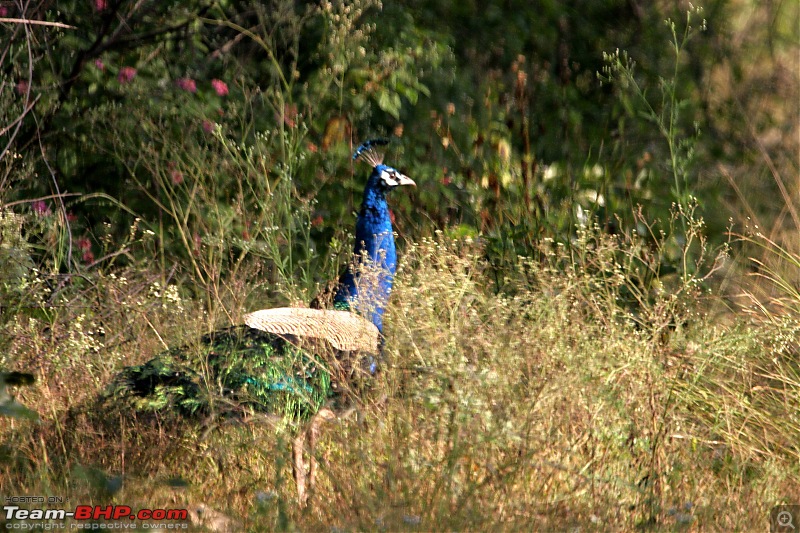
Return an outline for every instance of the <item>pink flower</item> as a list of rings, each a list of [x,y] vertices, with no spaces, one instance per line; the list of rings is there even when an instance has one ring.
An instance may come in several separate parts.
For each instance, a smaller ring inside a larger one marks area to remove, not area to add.
[[[104,11],[107,7],[107,0],[94,0],[95,7],[97,11]]]
[[[295,127],[296,123],[296,119],[298,115],[298,110],[296,104],[285,104],[284,109],[283,117],[283,121],[287,126],[291,128]],[[280,115],[276,112],[275,117],[276,121],[280,121],[281,119]]]
[[[105,66],[102,60],[98,58],[94,60],[94,63],[95,67],[101,71],[103,71],[105,70]]]
[[[180,78],[176,81],[176,85],[181,89],[188,92],[192,93],[196,93],[197,89],[196,87],[196,83],[193,79],[189,78]]]
[[[81,251],[83,252],[90,251],[91,249],[91,244],[90,240],[86,237],[82,237],[78,239],[77,238],[76,244]]]
[[[48,216],[52,213],[49,207],[43,200],[37,200],[31,203],[31,207],[34,213],[38,216]]]
[[[95,258],[92,251],[91,250],[87,250],[83,252],[82,256],[82,260],[86,263],[93,263],[95,260]]]
[[[177,165],[174,161],[169,161],[168,166],[169,174],[173,185],[178,185],[184,181],[182,171],[178,170]]]
[[[208,120],[204,120],[202,123],[202,127],[205,132],[208,133],[212,133],[214,130],[215,124],[212,122]]]
[[[118,81],[122,84],[130,83],[134,78],[137,74],[137,70],[133,67],[125,66],[120,69],[118,76]]]
[[[196,257],[200,257],[202,242],[201,238],[198,233],[194,233],[193,236],[193,242],[194,246],[193,253]]]
[[[9,13],[9,11],[7,7],[5,6],[0,6],[0,17],[7,17]]]
[[[29,88],[29,82],[26,80],[21,80],[17,83],[15,88],[18,94],[23,95],[27,93]]]
[[[211,83],[212,87],[216,92],[220,96],[224,96],[228,95],[229,90],[227,85],[224,81],[217,79],[212,79]]]

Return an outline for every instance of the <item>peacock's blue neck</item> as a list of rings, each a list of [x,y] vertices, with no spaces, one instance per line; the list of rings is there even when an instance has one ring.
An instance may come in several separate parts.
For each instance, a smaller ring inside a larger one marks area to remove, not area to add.
[[[349,268],[341,280],[335,296],[335,303],[340,306],[347,305],[352,310],[359,311],[370,319],[382,333],[382,319],[385,305],[389,297],[396,268],[397,258],[390,212],[385,197],[387,189],[382,186],[380,176],[383,165],[378,165],[373,170],[365,187],[362,204],[357,217],[354,253],[356,265],[367,257],[372,267],[366,268],[362,279],[362,273]]]

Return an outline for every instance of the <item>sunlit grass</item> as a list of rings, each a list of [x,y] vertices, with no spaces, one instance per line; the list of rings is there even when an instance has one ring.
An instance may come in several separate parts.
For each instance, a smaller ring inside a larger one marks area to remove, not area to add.
[[[723,327],[707,314],[697,285],[659,289],[631,308],[618,306],[628,285],[641,285],[633,276],[612,275],[635,243],[587,231],[573,265],[564,269],[566,251],[553,246],[508,274],[502,292],[492,290],[479,241],[436,238],[406,245],[387,317],[386,366],[353,415],[325,426],[317,450],[321,478],[307,510],[297,507],[289,456],[290,428],[253,419],[199,427],[181,420],[99,412],[94,399],[120,367],[144,361],[168,345],[180,344],[202,332],[206,324],[201,305],[155,285],[146,269],[114,275],[98,275],[46,321],[22,312],[4,327],[5,346],[16,364],[37,374],[37,386],[16,390],[19,401],[40,413],[40,422],[3,417],[2,494],[66,494],[75,502],[194,508],[201,506],[223,514],[243,528],[434,530],[593,528],[615,530],[646,526],[657,530],[688,526],[704,530],[746,530],[762,526],[772,505],[789,501],[800,487],[797,348],[778,339],[794,336],[794,322],[739,320]],[[229,307],[234,317],[246,310]]]

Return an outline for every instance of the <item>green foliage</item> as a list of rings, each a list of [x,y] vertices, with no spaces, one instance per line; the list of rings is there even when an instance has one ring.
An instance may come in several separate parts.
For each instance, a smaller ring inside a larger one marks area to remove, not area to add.
[[[693,17],[702,16],[702,7],[692,8],[686,15],[684,26],[679,30],[676,23],[668,18],[666,23],[671,33],[671,51],[674,56],[673,67],[669,77],[658,77],[658,89],[660,93],[660,102],[655,105],[650,102],[645,91],[638,83],[634,71],[635,63],[624,50],[621,54],[619,49],[609,54],[604,53],[604,58],[607,63],[600,78],[604,82],[617,84],[622,91],[630,91],[636,100],[632,102],[623,94],[621,100],[629,114],[639,114],[655,125],[667,144],[669,157],[669,170],[673,176],[672,194],[676,202],[683,205],[690,199],[693,192],[690,187],[689,180],[695,140],[684,132],[682,112],[687,110],[690,104],[689,100],[681,99],[678,93],[682,64],[688,43],[698,32],[706,29],[706,20],[702,19],[700,28],[692,27]],[[693,125],[695,130],[695,134],[699,136],[699,125],[696,120]]]
[[[53,184],[16,178],[15,199],[64,189],[84,192],[84,196],[56,206],[75,220],[64,230],[91,248],[73,255],[69,235],[62,235],[64,258],[54,268],[69,271],[97,255],[95,246],[109,222],[118,242],[136,217],[160,239],[159,263],[165,272],[172,263],[185,264],[200,293],[219,292],[222,277],[253,252],[263,258],[272,286],[288,288],[285,299],[306,301],[340,264],[318,259],[335,257],[346,245],[352,210],[358,204],[361,175],[344,165],[352,144],[367,135],[394,133],[402,142],[402,152],[389,155],[420,184],[412,217],[408,200],[400,199],[395,209],[399,232],[425,236],[434,227],[454,226],[488,239],[487,253],[499,271],[534,252],[544,237],[570,243],[579,226],[596,220],[613,232],[634,230],[639,203],[645,219],[668,221],[672,207],[661,192],[668,186],[680,204],[699,196],[700,209],[713,211],[715,191],[691,185],[693,140],[686,125],[699,123],[695,88],[691,17],[684,26],[663,25],[661,11],[638,11],[622,0],[581,7],[490,4],[481,7],[421,1],[384,6],[376,0],[299,5],[278,0],[268,5],[259,2],[183,3],[180,9],[126,10],[127,2],[98,6],[76,5],[68,21],[81,30],[55,28],[66,48],[81,52],[43,58],[61,90],[35,127],[46,143],[50,132],[59,132],[57,150],[33,164],[59,178]],[[604,86],[596,82],[606,50],[629,50],[641,68],[609,58],[607,77],[615,75],[621,84]],[[655,145],[642,111],[666,143]],[[79,24],[83,17],[102,22],[89,30]],[[671,37],[671,61],[666,61],[662,42]],[[27,124],[21,143],[29,143],[34,124]],[[646,96],[654,88],[663,94],[660,103]],[[118,15],[127,19],[126,28],[113,26]]]
[[[0,372],[0,416],[37,420],[38,414],[15,400],[8,392],[7,386],[29,386],[34,384],[35,378],[32,374],[17,372]]]
[[[642,9],[622,0],[532,6],[524,2],[493,2],[478,5],[420,0],[384,5],[376,0],[295,5],[290,1],[209,3],[197,0],[174,7],[163,3],[150,9],[128,2],[58,4],[67,28],[32,28],[47,39],[26,39],[20,30],[9,37],[11,68],[6,74],[6,124],[23,113],[25,103],[37,98],[38,116],[23,115],[15,143],[26,167],[7,172],[0,190],[13,201],[67,190],[85,194],[101,191],[118,202],[86,197],[47,205],[75,218],[69,229],[76,239],[98,240],[107,221],[118,240],[136,216],[163,239],[161,265],[186,260],[194,230],[209,229],[216,240],[251,231],[236,209],[264,200],[262,187],[245,192],[242,202],[214,215],[199,212],[189,231],[162,231],[163,220],[176,217],[164,183],[194,167],[192,178],[214,183],[220,193],[205,200],[221,202],[237,181],[215,158],[230,157],[223,148],[202,153],[221,139],[207,133],[218,123],[225,143],[256,149],[263,175],[292,179],[293,198],[316,203],[310,220],[316,220],[314,250],[327,257],[330,243],[341,243],[360,189],[340,160],[352,144],[370,135],[393,133],[403,140],[397,162],[421,183],[412,218],[405,199],[397,207],[399,230],[425,236],[434,227],[458,226],[493,242],[488,251],[499,266],[531,253],[544,236],[570,242],[579,218],[593,219],[615,231],[632,231],[639,203],[647,220],[668,220],[674,199],[683,204],[694,195],[718,243],[728,222],[720,214],[717,184],[698,177],[716,164],[712,154],[720,152],[719,118],[710,114],[702,83],[714,70],[714,57],[725,44],[715,25],[702,39],[695,39],[698,11],[683,15],[656,8]],[[326,277],[327,269],[308,264],[289,273],[285,264],[277,267],[284,279],[304,279],[291,298],[306,298],[314,283]],[[55,266],[71,272],[82,262],[65,239],[66,261]],[[726,0],[716,0],[706,10],[721,19],[733,9]],[[619,84],[597,84],[596,74],[606,66]],[[305,216],[278,217],[299,229]],[[201,275],[200,291],[213,284],[214,273]],[[697,147],[699,126],[709,127],[710,136]],[[293,242],[307,241],[306,236],[287,226]],[[238,230],[228,235],[213,229],[229,223]],[[41,47],[48,39],[58,44],[50,54]],[[36,142],[54,145],[37,156]],[[230,267],[230,252],[214,267]],[[33,74],[22,95],[15,87]],[[176,197],[171,202],[199,201],[200,197]],[[299,244],[292,255],[309,249]],[[51,179],[29,179],[36,173]]]
[[[24,217],[5,211],[0,211],[0,262],[4,267],[0,276],[0,295],[3,301],[11,301],[23,291],[31,271],[35,267],[30,254],[30,246],[23,238],[21,233]]]

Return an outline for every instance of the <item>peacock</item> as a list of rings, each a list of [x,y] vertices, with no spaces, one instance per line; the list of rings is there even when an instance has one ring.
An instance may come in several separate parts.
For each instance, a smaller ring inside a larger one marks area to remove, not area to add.
[[[244,316],[244,323],[209,333],[192,344],[168,350],[144,364],[123,369],[107,388],[104,398],[118,405],[129,405],[138,412],[173,413],[189,418],[256,413],[292,419],[305,425],[293,442],[293,470],[301,506],[307,501],[306,481],[313,487],[316,467],[312,452],[309,465],[304,458],[304,449],[312,449],[321,422],[335,417],[334,410],[356,380],[376,373],[383,347],[383,315],[396,270],[397,256],[390,212],[386,198],[388,192],[400,186],[415,185],[415,181],[384,163],[379,147],[387,145],[386,139],[364,141],[355,152],[352,159],[366,162],[373,168],[363,191],[363,199],[356,221],[354,259],[339,280],[333,300],[335,309],[278,308],[256,311]]]

